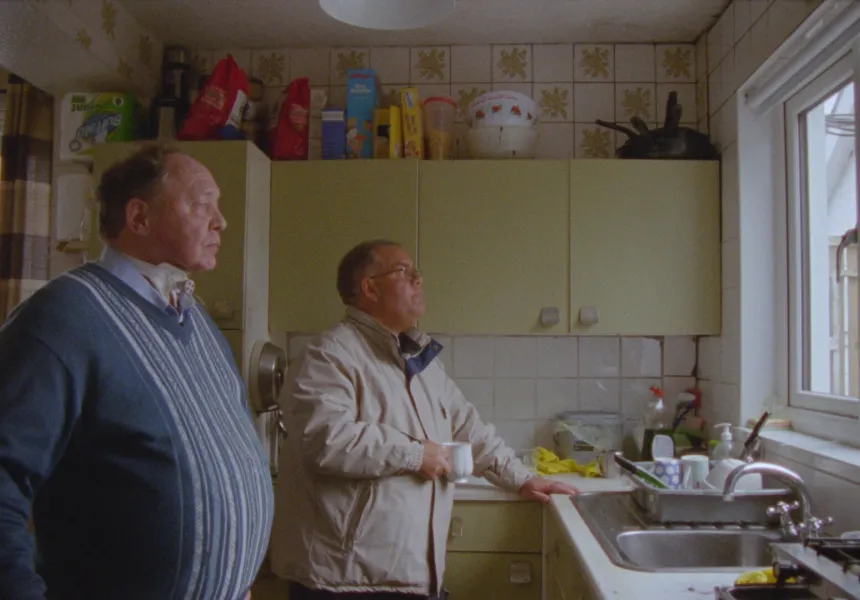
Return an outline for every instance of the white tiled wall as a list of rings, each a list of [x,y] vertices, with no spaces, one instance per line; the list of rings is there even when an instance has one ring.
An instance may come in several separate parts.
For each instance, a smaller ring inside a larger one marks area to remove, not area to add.
[[[493,90],[512,90],[528,94],[539,104],[541,136],[538,151],[538,158],[609,157],[627,137],[596,125],[595,119],[628,123],[632,115],[640,116],[653,128],[662,123],[669,91],[677,91],[683,110],[682,123],[694,127],[700,120],[697,99],[696,54],[693,44],[545,44],[415,47],[383,47],[197,51],[195,60],[199,70],[208,71],[217,59],[230,52],[245,71],[264,80],[268,102],[274,102],[292,78],[308,76],[313,87],[327,89],[331,104],[343,106],[346,91],[345,69],[371,67],[380,75],[385,102],[403,85],[416,85],[422,96],[443,94],[451,96],[462,108],[480,94]],[[458,137],[464,135],[467,128],[460,113],[456,127]]]
[[[818,5],[821,0],[734,0],[707,34],[702,36],[696,45],[700,99],[704,97],[701,83],[707,81],[707,104],[704,112],[709,124],[712,139],[722,152],[722,336],[700,338],[698,375],[704,396],[715,400],[704,404],[704,415],[712,424],[723,421],[738,422],[740,415],[740,334],[741,330],[739,237],[740,193],[738,176],[737,119],[737,90]]]
[[[638,422],[652,386],[663,387],[672,405],[677,394],[695,385],[696,340],[692,337],[640,338],[613,337],[457,336],[434,335],[444,347],[441,357],[447,372],[452,375],[467,399],[474,405],[485,420],[493,423],[509,444],[516,449],[525,449],[540,445],[552,448],[550,420],[553,415],[566,410],[617,412],[623,416],[628,431]],[[308,335],[289,335],[289,356],[293,359],[308,341]]]

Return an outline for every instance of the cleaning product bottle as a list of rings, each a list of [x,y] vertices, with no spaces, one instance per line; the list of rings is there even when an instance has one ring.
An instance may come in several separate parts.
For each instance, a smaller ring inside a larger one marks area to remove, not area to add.
[[[655,435],[664,434],[671,436],[672,420],[672,416],[669,411],[664,402],[664,394],[663,390],[657,387],[651,387],[650,389],[652,396],[644,411],[643,420],[644,433],[641,451],[641,457],[643,461],[649,461],[653,460],[652,449],[652,443]]]
[[[713,449],[711,458],[715,461],[730,458],[732,457],[733,439],[730,423],[722,423],[714,426],[718,431],[721,427],[720,440]]]

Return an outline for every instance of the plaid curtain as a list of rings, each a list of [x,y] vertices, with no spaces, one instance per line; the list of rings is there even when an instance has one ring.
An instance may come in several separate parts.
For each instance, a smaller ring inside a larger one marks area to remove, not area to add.
[[[50,244],[50,194],[53,128],[53,104],[51,96],[14,75],[10,75],[6,101],[6,110],[0,154],[0,269],[0,324],[4,321],[13,308],[32,294],[47,281],[49,274]]]

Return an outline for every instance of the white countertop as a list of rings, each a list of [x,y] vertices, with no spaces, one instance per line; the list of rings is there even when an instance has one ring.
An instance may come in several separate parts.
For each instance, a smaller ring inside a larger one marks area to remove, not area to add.
[[[559,515],[564,531],[578,555],[584,574],[597,598],[608,600],[621,600],[629,598],[659,598],[663,600],[676,600],[711,599],[715,597],[714,587],[730,586],[742,571],[717,573],[648,573],[621,568],[612,563],[568,497],[554,494],[548,508]],[[515,501],[520,499],[516,494],[506,492],[479,478],[470,478],[469,483],[458,484],[455,495],[457,501]],[[617,479],[585,478],[578,475],[565,474],[550,477],[569,484],[583,492],[620,491],[632,488],[632,483],[625,477]]]

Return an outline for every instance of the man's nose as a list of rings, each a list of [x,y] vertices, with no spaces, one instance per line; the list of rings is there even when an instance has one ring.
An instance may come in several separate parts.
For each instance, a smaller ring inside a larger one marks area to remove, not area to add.
[[[220,210],[217,210],[216,214],[213,220],[213,224],[212,228],[217,231],[223,231],[227,226],[227,222]]]

